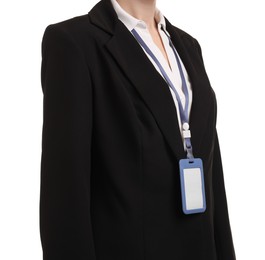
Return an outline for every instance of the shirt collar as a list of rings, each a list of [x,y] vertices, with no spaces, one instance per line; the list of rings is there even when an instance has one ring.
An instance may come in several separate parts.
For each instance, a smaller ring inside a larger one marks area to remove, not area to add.
[[[116,0],[111,0],[113,7],[116,12],[118,17],[130,31],[136,27],[142,28],[146,29],[147,27],[145,22],[134,17],[124,10],[119,4]],[[155,15],[155,19],[159,27],[161,27],[162,26],[166,31],[166,24],[164,16],[158,8],[156,8]]]

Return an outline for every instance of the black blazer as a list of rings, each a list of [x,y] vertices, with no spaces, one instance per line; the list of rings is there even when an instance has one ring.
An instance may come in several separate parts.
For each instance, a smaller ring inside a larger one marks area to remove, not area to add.
[[[40,217],[40,231],[44,260],[231,260],[235,259],[228,215],[221,160],[216,130],[216,99],[205,71],[199,44],[194,38],[174,26],[166,18],[166,25],[175,46],[189,74],[193,91],[193,99],[190,122],[192,134],[192,142],[195,156],[202,158],[204,164],[207,211],[202,214],[186,215],[182,213],[178,161],[186,156],[184,151],[178,124],[176,109],[168,86],[152,64],[138,43],[117,16],[109,0],[102,0],[86,15],[48,26],[44,34],[42,45],[42,62],[43,118],[41,168]]]

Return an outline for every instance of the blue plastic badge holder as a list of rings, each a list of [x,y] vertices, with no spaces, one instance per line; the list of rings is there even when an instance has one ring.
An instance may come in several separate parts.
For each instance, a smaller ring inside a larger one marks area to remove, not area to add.
[[[182,159],[179,161],[180,171],[181,190],[182,200],[182,209],[185,214],[192,214],[205,212],[206,208],[205,187],[204,183],[204,179],[203,164],[201,158],[194,158],[190,159]]]

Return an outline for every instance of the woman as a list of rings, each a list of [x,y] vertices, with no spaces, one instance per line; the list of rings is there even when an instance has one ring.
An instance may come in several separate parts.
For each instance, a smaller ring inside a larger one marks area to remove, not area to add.
[[[235,256],[230,228],[219,147],[216,131],[216,100],[204,68],[200,46],[193,37],[172,25],[156,7],[156,0],[101,0],[88,14],[48,26],[44,34],[42,45],[42,86],[44,97],[44,108],[41,165],[40,230],[44,260],[177,260],[234,260]]]

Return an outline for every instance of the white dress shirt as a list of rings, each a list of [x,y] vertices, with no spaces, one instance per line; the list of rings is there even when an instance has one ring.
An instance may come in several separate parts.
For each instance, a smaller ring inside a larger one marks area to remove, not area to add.
[[[128,29],[131,33],[131,29],[135,29],[156,57],[161,64],[177,91],[181,100],[183,108],[185,105],[185,96],[182,90],[181,79],[178,66],[175,55],[171,47],[170,47],[168,38],[165,33],[161,28],[163,25],[164,30],[169,34],[166,30],[166,23],[164,17],[158,8],[156,8],[155,19],[157,23],[158,31],[160,35],[164,45],[172,70],[170,68],[169,64],[160,50],[154,42],[151,35],[145,22],[136,18],[132,16],[122,8],[116,0],[111,0],[113,7],[116,12],[118,17],[124,24]],[[192,93],[191,84],[186,70],[179,56],[178,56],[180,60],[187,85],[189,98],[189,104],[188,111],[190,115],[192,99]],[[172,89],[169,87],[171,94],[175,104],[181,135],[182,133],[182,126],[179,111],[178,102],[174,93]],[[163,76],[154,60],[146,52],[143,47],[142,47],[148,57],[159,73]]]

